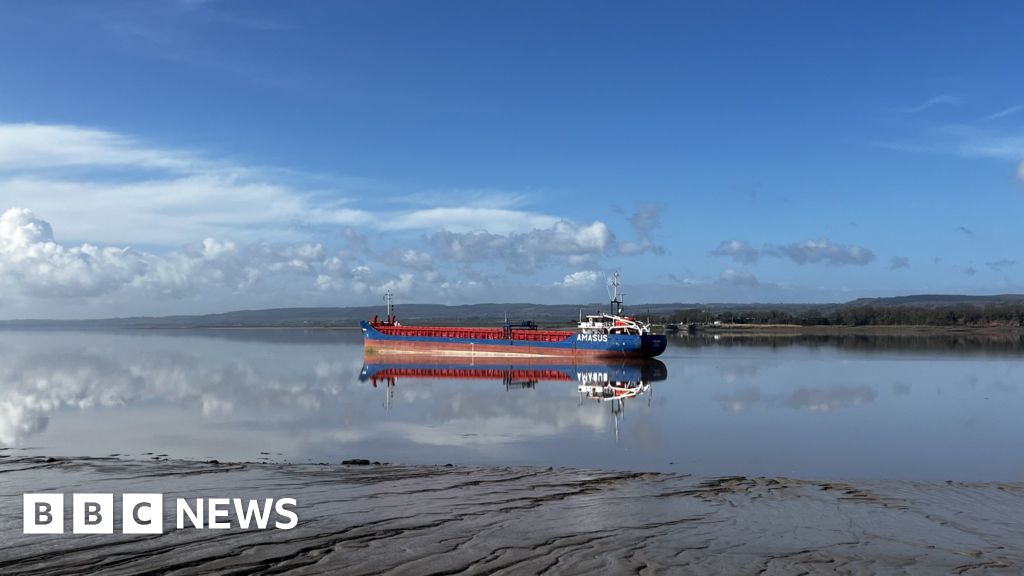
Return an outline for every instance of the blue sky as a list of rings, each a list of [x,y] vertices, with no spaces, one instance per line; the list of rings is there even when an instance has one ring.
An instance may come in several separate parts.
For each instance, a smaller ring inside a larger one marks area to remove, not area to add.
[[[336,2],[12,2],[0,22],[0,317],[191,313],[247,307],[374,303],[387,288],[405,300],[453,303],[488,301],[582,302],[604,300],[606,274],[621,269],[630,301],[737,302],[843,301],[858,297],[915,293],[999,293],[1024,291],[1020,224],[1024,211],[1024,37],[1018,31],[1024,8],[1014,1],[964,5],[933,3],[747,2]]]

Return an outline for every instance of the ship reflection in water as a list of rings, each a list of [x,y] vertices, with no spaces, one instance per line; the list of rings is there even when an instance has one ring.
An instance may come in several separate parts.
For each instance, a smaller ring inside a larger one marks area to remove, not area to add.
[[[586,363],[541,363],[534,360],[528,363],[515,363],[506,358],[489,358],[433,357],[398,355],[374,355],[365,357],[359,380],[365,382],[370,382],[374,388],[385,387],[384,409],[390,409],[398,380],[415,379],[480,380],[501,383],[508,390],[534,389],[539,382],[576,382],[581,406],[584,401],[609,402],[615,425],[614,430],[616,441],[620,434],[619,422],[624,418],[625,401],[645,395],[649,401],[653,394],[652,383],[665,380],[668,372],[665,364],[655,359],[641,359],[610,361],[590,360]]]

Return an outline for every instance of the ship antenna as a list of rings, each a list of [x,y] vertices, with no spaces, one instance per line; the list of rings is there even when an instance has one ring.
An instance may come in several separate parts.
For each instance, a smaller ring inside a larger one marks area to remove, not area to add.
[[[611,310],[612,315],[621,315],[623,310],[622,305],[623,303],[622,296],[619,292],[620,284],[619,280],[620,276],[619,271],[614,271],[610,285],[612,289]]]
[[[393,306],[392,302],[393,296],[391,291],[387,290],[384,296],[384,299],[386,303],[387,311],[387,317],[390,321],[393,311]]]

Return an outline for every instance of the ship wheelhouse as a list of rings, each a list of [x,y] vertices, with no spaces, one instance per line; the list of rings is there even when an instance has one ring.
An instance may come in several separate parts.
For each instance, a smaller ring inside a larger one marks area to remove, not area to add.
[[[620,292],[619,273],[615,271],[610,285],[613,290],[610,305],[610,313],[603,313],[587,316],[585,321],[581,313],[578,329],[581,334],[594,334],[609,335],[613,334],[642,336],[651,334],[650,324],[638,321],[634,316],[623,316],[623,300]]]
[[[585,320],[581,320],[578,324],[579,332],[583,334],[611,334],[634,335],[645,335],[651,332],[649,324],[637,320],[633,317],[608,314],[598,314],[596,315],[587,315]]]

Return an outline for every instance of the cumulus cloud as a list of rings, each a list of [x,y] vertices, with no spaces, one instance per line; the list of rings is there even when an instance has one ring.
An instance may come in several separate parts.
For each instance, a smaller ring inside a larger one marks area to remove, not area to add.
[[[726,285],[746,287],[751,287],[758,286],[759,282],[754,274],[744,271],[738,271],[731,269],[726,269],[721,272],[717,283]]]
[[[749,264],[757,262],[760,257],[760,251],[752,246],[748,242],[741,240],[727,240],[721,242],[719,246],[715,250],[711,251],[712,255],[720,257],[729,257],[740,263]]]
[[[910,258],[903,256],[893,256],[890,260],[890,270],[894,270],[908,268],[910,267]]]
[[[55,242],[52,229],[47,222],[37,219],[29,209],[11,208],[0,215],[0,281],[5,293],[28,293],[38,296],[90,296],[104,293],[133,281],[147,270],[148,265],[143,255],[130,249],[100,248],[86,244],[67,248]]]
[[[163,254],[154,254],[128,248],[98,247],[87,244],[67,246],[56,241],[51,226],[26,209],[11,208],[0,214],[0,283],[4,294],[35,298],[89,298],[126,290],[138,291],[149,294],[179,297],[211,287],[232,291],[246,290],[261,281],[286,277],[307,278],[311,287],[333,289],[344,287],[357,293],[391,288],[396,291],[411,292],[412,274],[401,274],[396,277],[374,272],[354,259],[347,260],[344,254],[327,257],[322,244],[298,243],[279,245],[257,243],[240,246],[233,242],[208,238]],[[422,253],[404,255],[423,264]]]
[[[555,286],[566,288],[591,288],[599,284],[603,277],[602,272],[591,270],[575,272],[565,275],[562,281],[555,283]]]
[[[409,297],[413,295],[416,287],[415,283],[416,277],[415,273],[403,272],[394,277],[365,264],[359,263],[354,264],[336,257],[329,260],[315,278],[314,285],[316,289],[325,292],[336,292],[352,295],[364,296],[374,294],[383,294],[387,289],[398,296]]]
[[[529,272],[548,262],[553,256],[576,257],[603,254],[614,244],[614,235],[604,222],[597,221],[587,224],[578,224],[560,220],[550,227],[502,235],[480,230],[466,233],[446,231],[436,232],[430,236],[430,241],[437,250],[440,257],[453,261],[466,263],[496,261],[503,262],[510,271]]]
[[[434,265],[432,256],[430,253],[413,249],[397,250],[387,253],[386,260],[389,262],[402,267],[414,270],[425,271],[433,270]]]
[[[866,265],[875,259],[874,253],[869,249],[861,246],[832,243],[828,238],[822,237],[816,240],[810,240],[784,245],[771,247],[767,249],[772,255],[788,258],[794,262],[801,265],[823,262],[833,266],[854,265]]]

